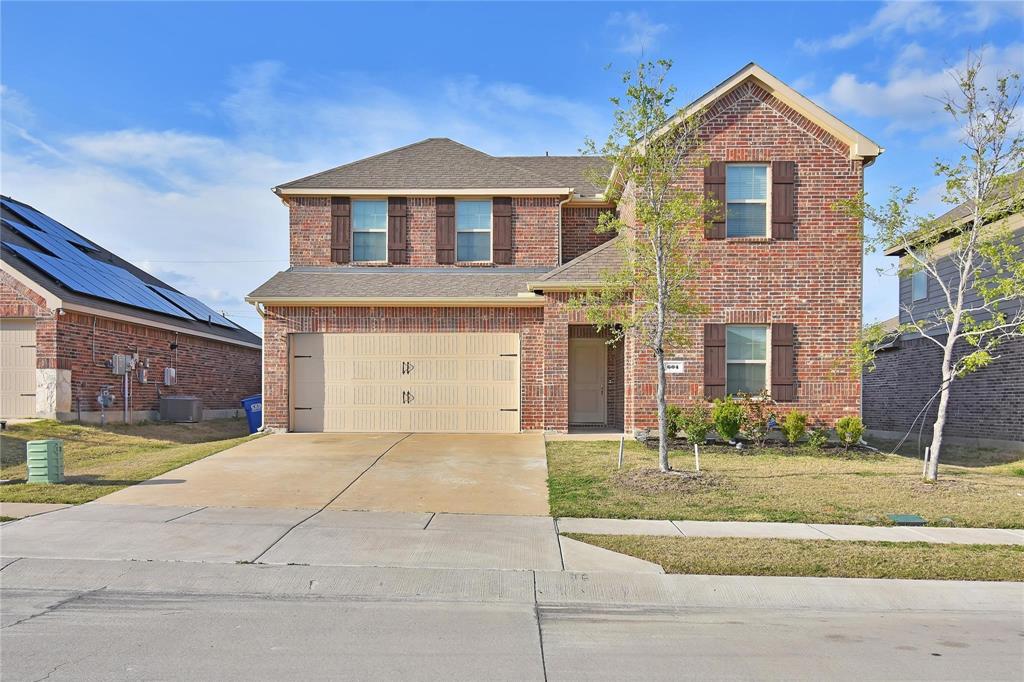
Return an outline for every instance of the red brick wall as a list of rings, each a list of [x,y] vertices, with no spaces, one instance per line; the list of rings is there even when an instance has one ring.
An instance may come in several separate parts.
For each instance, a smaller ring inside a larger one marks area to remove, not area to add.
[[[544,394],[543,351],[544,341],[541,309],[517,307],[499,308],[453,307],[435,308],[417,307],[284,307],[270,306],[267,311],[264,326],[264,351],[265,355],[263,408],[265,424],[278,428],[288,428],[288,334],[311,332],[341,333],[362,332],[395,333],[410,332],[498,332],[519,334],[521,345],[521,383],[522,399],[521,428],[525,430],[540,429],[543,425],[543,398]]]
[[[795,240],[747,239],[707,240],[703,242],[708,268],[701,278],[700,297],[710,308],[706,317],[687,326],[691,344],[674,355],[686,360],[685,373],[670,376],[668,391],[670,401],[684,403],[703,396],[703,323],[791,323],[795,325],[797,401],[783,406],[801,409],[831,424],[840,416],[860,414],[860,382],[848,373],[848,352],[861,327],[862,254],[859,222],[831,208],[837,200],[854,196],[863,187],[862,162],[849,160],[847,146],[804,119],[759,88],[746,85],[717,103],[704,127],[705,150],[711,160],[742,161],[795,160],[796,166],[795,202],[796,206]],[[654,425],[656,376],[652,353],[640,348],[632,359],[627,347],[627,429]],[[700,192],[704,178],[700,168],[680,179],[680,186]]]
[[[567,262],[587,252],[614,237],[615,232],[596,233],[600,213],[614,210],[609,207],[589,207],[567,206],[563,208],[562,221],[562,263]]]
[[[558,221],[559,199],[555,197],[514,197],[513,202],[513,267],[555,267],[558,263]],[[289,202],[290,256],[292,266],[332,266],[330,250],[330,197],[290,197]],[[409,197],[409,266],[436,267],[436,211],[434,197]],[[446,267],[467,267],[459,264]]]
[[[292,266],[331,266],[331,197],[288,197],[289,213],[289,228],[290,262]]]
[[[238,409],[240,398],[260,392],[261,354],[259,350],[157,328],[71,312],[57,318],[57,349],[62,368],[71,369],[72,410],[80,397],[83,411],[97,410],[96,397],[102,385],[109,385],[117,398],[113,411],[122,410],[122,377],[111,373],[104,363],[114,354],[138,353],[141,360],[149,359],[148,383],[142,384],[133,376],[131,410],[158,410],[158,395],[193,395],[202,399],[204,409]],[[164,367],[177,367],[177,385],[166,387],[162,384]],[[169,347],[175,340],[179,346],[175,351]]]

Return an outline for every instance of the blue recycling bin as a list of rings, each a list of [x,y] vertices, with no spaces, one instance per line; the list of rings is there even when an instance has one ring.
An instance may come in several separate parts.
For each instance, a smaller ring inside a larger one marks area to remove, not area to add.
[[[251,434],[256,433],[262,425],[262,395],[258,394],[241,399],[241,403],[245,411],[249,432]]]

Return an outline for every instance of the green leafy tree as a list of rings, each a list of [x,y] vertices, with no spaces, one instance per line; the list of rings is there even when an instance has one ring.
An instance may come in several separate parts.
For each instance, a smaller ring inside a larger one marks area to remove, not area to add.
[[[644,62],[623,76],[624,96],[611,99],[615,109],[612,130],[602,146],[588,139],[584,151],[606,158],[608,171],[599,180],[608,184],[607,197],[619,205],[619,214],[606,213],[601,216],[598,231],[618,233],[624,264],[618,271],[603,273],[600,287],[573,298],[569,304],[583,310],[587,319],[599,327],[612,329],[616,340],[627,336],[654,354],[657,370],[656,404],[659,429],[659,463],[661,471],[671,471],[668,455],[669,430],[666,409],[665,351],[687,344],[685,319],[703,311],[695,287],[701,270],[700,247],[705,227],[705,213],[716,208],[704,198],[703,191],[683,188],[677,181],[707,165],[700,138],[701,112],[682,112],[673,116],[672,105],[676,89],[666,83],[671,61]]]
[[[924,271],[930,285],[937,288],[941,302],[935,309],[920,313],[911,304],[903,308],[908,321],[889,332],[877,324],[868,328],[854,355],[869,371],[873,369],[875,350],[892,336],[914,331],[938,346],[942,353],[937,409],[925,472],[926,480],[937,480],[951,389],[957,380],[991,363],[1007,340],[1024,336],[1024,260],[1004,218],[1024,210],[1024,171],[1024,133],[1020,121],[1021,81],[1019,73],[998,75],[991,86],[984,84],[982,59],[969,54],[963,68],[952,73],[956,88],[940,100],[960,133],[961,153],[954,161],[935,161],[935,174],[944,182],[943,202],[964,208],[937,219],[915,213],[916,191],[895,189],[886,204],[874,207],[860,200],[847,203],[849,209],[876,227],[875,236],[865,242],[868,251],[898,247],[903,254],[895,274],[907,276]]]

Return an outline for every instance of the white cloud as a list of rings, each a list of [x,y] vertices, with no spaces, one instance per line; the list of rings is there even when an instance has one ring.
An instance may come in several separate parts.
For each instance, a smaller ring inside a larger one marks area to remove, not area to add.
[[[973,2],[968,4],[968,8],[958,20],[956,33],[974,33],[983,31],[995,25],[1001,21],[1012,21],[1021,22],[1024,18],[1024,3],[1015,0],[987,2]]]
[[[492,154],[574,153],[585,134],[602,134],[603,119],[595,110],[556,93],[542,93],[516,83],[488,83],[468,77],[421,84],[422,92],[383,89],[358,74],[295,77],[280,63],[262,62],[236,71],[222,100],[196,104],[231,132],[220,136],[186,130],[123,129],[99,130],[63,135],[35,131],[28,116],[18,131],[5,119],[2,160],[4,192],[38,207],[111,250],[215,307],[237,312],[236,321],[258,331],[261,321],[243,297],[273,273],[288,266],[287,210],[269,190],[273,185],[430,136],[448,136]],[[3,97],[30,113],[28,102],[4,89]]]
[[[954,87],[953,72],[963,67],[963,62],[951,66],[927,68],[915,62],[916,50],[912,50],[908,59],[905,53],[895,61],[886,78],[880,81],[863,80],[854,73],[840,73],[826,92],[816,97],[831,110],[851,112],[864,116],[890,119],[889,130],[927,130],[946,123],[948,119],[937,99]],[[991,84],[996,74],[1019,69],[1024,60],[1024,44],[1018,43],[1001,48],[989,46],[980,51],[985,66],[980,78],[981,82]]]
[[[867,23],[853,26],[847,32],[835,35],[823,40],[797,40],[797,47],[811,54],[816,54],[824,51],[848,49],[869,39],[886,38],[898,33],[911,35],[940,28],[947,22],[947,16],[938,5],[927,2],[888,2],[879,9]]]
[[[660,36],[668,30],[668,25],[652,21],[646,12],[612,12],[607,21],[607,25],[619,33],[617,50],[624,53],[638,55],[651,52],[656,45]]]

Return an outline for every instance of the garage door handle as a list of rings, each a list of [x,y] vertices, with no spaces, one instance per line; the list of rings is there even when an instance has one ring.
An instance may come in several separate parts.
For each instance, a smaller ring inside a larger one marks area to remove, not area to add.
[[[307,358],[311,358],[314,356],[310,355],[293,355],[293,358],[298,359]]]
[[[310,407],[295,407],[294,410],[299,411],[308,411],[314,409]]]
[[[407,391],[402,391],[402,400],[403,404],[408,404],[414,401],[415,397],[411,392]]]
[[[504,354],[499,354],[499,357],[518,357],[518,353],[502,353]]]
[[[519,412],[518,408],[499,408],[499,411],[508,412]]]

